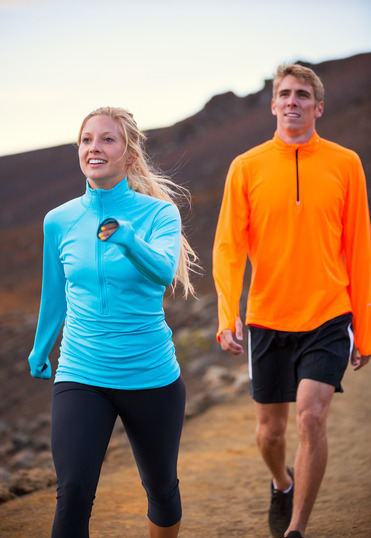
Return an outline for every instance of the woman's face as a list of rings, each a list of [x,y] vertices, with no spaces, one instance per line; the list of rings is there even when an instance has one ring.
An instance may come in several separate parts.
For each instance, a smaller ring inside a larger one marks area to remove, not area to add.
[[[90,118],[86,123],[82,131],[79,152],[80,168],[88,179],[91,189],[99,188],[107,190],[112,188],[126,176],[129,166],[132,162],[132,158],[126,151],[126,146],[116,121],[108,116],[98,115]]]

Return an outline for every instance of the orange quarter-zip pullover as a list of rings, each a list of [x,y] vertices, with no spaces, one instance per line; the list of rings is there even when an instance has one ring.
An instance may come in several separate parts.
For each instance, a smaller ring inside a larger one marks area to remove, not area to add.
[[[217,228],[213,253],[213,273],[218,296],[219,327],[217,337],[226,329],[235,330],[246,262],[248,255],[252,266],[252,272],[246,312],[246,323],[284,331],[308,331],[339,315],[351,311],[354,317],[353,324],[356,346],[362,355],[371,355],[371,256],[370,223],[365,177],[359,157],[355,152],[321,138],[315,133],[306,144],[286,145],[275,132],[274,138],[235,158],[229,169]]]

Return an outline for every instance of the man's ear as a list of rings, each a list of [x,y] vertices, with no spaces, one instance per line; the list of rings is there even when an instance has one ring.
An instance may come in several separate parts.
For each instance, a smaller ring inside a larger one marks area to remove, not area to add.
[[[324,102],[322,101],[316,105],[316,118],[320,118],[322,116],[324,109]]]
[[[275,101],[273,98],[271,101],[271,111],[274,116],[278,115],[277,114]]]

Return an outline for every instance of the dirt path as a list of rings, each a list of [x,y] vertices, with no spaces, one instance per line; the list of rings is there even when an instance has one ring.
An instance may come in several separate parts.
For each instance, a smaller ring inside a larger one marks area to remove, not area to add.
[[[232,402],[209,409],[206,413],[187,422],[183,434],[179,470],[184,512],[180,538],[267,538],[269,534],[266,515],[269,499],[269,476],[261,461],[254,442],[254,417],[252,401],[247,395]],[[340,537],[371,538],[371,429],[370,425],[371,403],[370,378],[371,366],[357,373],[348,370],[344,382],[345,394],[335,396],[329,420],[330,457],[325,479],[305,538]],[[103,469],[91,522],[91,538],[141,538],[146,536],[145,499],[129,449],[125,446],[120,452],[120,465],[117,455],[107,461]],[[55,493],[53,488],[14,500],[0,506],[0,538],[49,538],[55,502]],[[292,461],[296,443],[295,422],[292,413],[289,428],[289,456]]]

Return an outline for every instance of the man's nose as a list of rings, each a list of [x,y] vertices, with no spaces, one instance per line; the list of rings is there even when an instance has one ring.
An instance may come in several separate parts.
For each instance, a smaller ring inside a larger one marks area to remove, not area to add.
[[[288,104],[290,107],[295,106],[297,106],[297,98],[295,94],[293,93],[289,96],[288,100]]]

